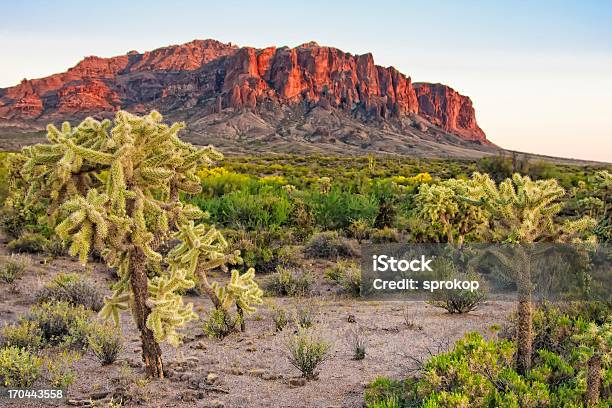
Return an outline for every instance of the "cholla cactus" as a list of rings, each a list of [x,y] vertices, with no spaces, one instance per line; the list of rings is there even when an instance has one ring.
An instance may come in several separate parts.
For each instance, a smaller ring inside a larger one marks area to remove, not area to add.
[[[482,208],[471,205],[462,198],[472,188],[476,187],[476,181],[469,181],[450,179],[436,184],[422,184],[415,198],[415,210],[417,217],[423,220],[430,228],[430,234],[434,235],[443,234],[449,244],[456,243],[461,245],[468,234],[475,234],[485,226],[487,218],[485,212]]]
[[[574,340],[578,342],[579,346],[578,351],[587,361],[587,367],[586,380],[587,384],[586,399],[587,406],[598,406],[600,395],[600,390],[602,383],[602,373],[610,369],[612,362],[612,322],[609,321],[600,326],[590,322],[584,333],[574,336]]]
[[[558,200],[566,193],[555,179],[533,181],[527,176],[514,174],[512,178],[502,181],[499,186],[486,174],[475,173],[465,200],[485,210],[489,214],[491,227],[487,229],[491,241],[512,244],[531,243],[543,241],[556,242],[593,242],[594,238],[591,233],[595,223],[593,219],[587,217],[558,224],[555,217],[564,208]],[[524,374],[531,368],[533,335],[532,330],[532,317],[533,313],[531,279],[531,261],[534,249],[523,246],[512,246],[510,255],[494,249],[489,250],[511,273],[516,282],[519,294],[518,309],[517,352],[517,371]]]
[[[177,135],[184,125],[179,122],[169,126],[162,123],[162,116],[156,112],[140,117],[121,111],[115,115],[114,124],[107,120],[100,122],[89,118],[73,129],[66,121],[59,130],[53,125],[48,126],[48,144],[24,148],[23,155],[28,159],[21,174],[29,187],[27,199],[33,203],[40,197],[50,197],[49,215],[59,236],[70,243],[70,253],[85,263],[91,250],[96,249],[111,267],[116,268],[119,280],[113,287],[113,295],[106,299],[100,315],[118,320],[121,310],[130,308],[141,333],[143,359],[149,376],[164,377],[159,342],[166,341],[176,345],[180,338],[176,330],[195,317],[191,304],[184,304],[180,292],[195,286],[189,255],[184,255],[178,263],[176,256],[185,245],[198,248],[198,259],[206,259],[209,267],[221,266],[229,258],[222,253],[227,245],[214,245],[225,242],[217,231],[204,225],[195,226],[194,220],[201,219],[205,214],[195,207],[182,204],[179,199],[179,193],[197,194],[201,189],[196,170],[223,156],[211,147],[200,149],[181,141]],[[183,242],[165,259],[158,249],[177,229]],[[206,239],[199,242],[188,241],[191,237],[179,232],[194,230],[201,232]]]
[[[255,311],[254,304],[261,304],[263,293],[254,280],[255,270],[251,267],[246,273],[241,274],[236,270],[232,270],[230,282],[223,287],[217,282],[210,283],[206,271],[231,263],[243,263],[238,251],[226,255],[228,245],[224,238],[215,228],[201,224],[196,226],[193,221],[179,226],[179,231],[174,236],[183,242],[174,248],[168,255],[168,262],[172,270],[185,270],[190,277],[195,277],[199,285],[212,301],[216,308],[228,312],[230,307],[235,304],[241,317],[243,313],[251,314]]]

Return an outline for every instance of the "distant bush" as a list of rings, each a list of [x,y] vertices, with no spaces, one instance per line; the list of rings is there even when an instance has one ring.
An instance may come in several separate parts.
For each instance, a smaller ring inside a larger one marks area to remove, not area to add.
[[[275,324],[275,330],[278,332],[282,331],[287,325],[288,324],[288,320],[287,313],[285,309],[281,307],[274,307],[273,309],[273,313],[272,318]]]
[[[348,228],[350,235],[354,238],[360,243],[364,240],[369,238],[372,231],[372,228],[368,221],[363,219],[359,219],[357,220],[353,220]]]
[[[325,258],[327,259],[341,257],[354,257],[359,255],[359,250],[354,243],[340,236],[337,231],[326,231],[313,235],[304,247],[304,251],[307,256],[315,258]]]
[[[194,202],[203,210],[209,212],[212,221],[230,228],[242,228],[251,231],[255,231],[279,228],[288,222],[288,218],[291,211],[291,204],[285,193],[277,191],[263,190],[257,193],[253,193],[243,190],[239,190],[217,197],[206,200],[198,200]]]
[[[89,331],[88,339],[88,343],[92,351],[102,365],[112,364],[117,358],[120,353],[123,349],[123,339],[120,330],[116,327],[109,324],[92,324]]]
[[[81,305],[88,309],[95,311],[99,311],[103,306],[103,294],[96,284],[92,281],[76,273],[61,273],[56,276],[36,294],[36,299],[38,303],[44,303],[54,301],[65,301],[75,306]]]
[[[309,379],[316,378],[317,374],[317,369],[328,357],[330,348],[330,344],[312,330],[300,329],[295,335],[291,336],[287,344],[289,362],[301,372],[303,377]]]
[[[339,260],[335,266],[326,270],[325,275],[327,279],[341,286],[348,293],[354,296],[358,296],[361,292],[361,268],[354,262]]]
[[[347,331],[346,338],[349,345],[351,349],[353,355],[353,359],[358,360],[363,360],[366,355],[367,340],[362,330],[357,327],[353,327]]]
[[[299,300],[295,306],[294,313],[294,319],[295,323],[298,328],[309,328],[314,325],[316,319],[319,313],[319,309],[317,304],[310,298],[305,298]]]
[[[18,279],[20,279],[24,273],[29,262],[27,258],[17,255],[12,255],[11,257],[2,257],[2,264],[0,267],[0,281],[7,283],[12,283]]]
[[[375,230],[371,233],[370,238],[372,243],[376,244],[391,243],[396,243],[400,241],[400,236],[397,230],[393,228],[385,227],[384,228]]]
[[[313,281],[313,276],[310,272],[305,270],[282,267],[278,266],[276,272],[271,277],[268,287],[269,290],[275,294],[282,296],[303,296],[309,292]]]
[[[30,232],[24,232],[18,238],[11,241],[6,245],[8,249],[14,252],[37,253],[41,253],[45,251],[48,241],[42,234]]]
[[[38,357],[25,349],[13,346],[0,349],[0,378],[4,386],[10,388],[28,388],[37,380],[41,373],[40,368],[42,364],[42,360]]]
[[[316,221],[317,225],[323,229],[329,230],[342,229],[347,230],[353,221],[362,219],[371,225],[373,224],[378,212],[378,203],[374,197],[367,195],[343,191],[338,188],[333,188],[328,192],[312,192],[306,199],[306,203],[311,209]]]
[[[226,235],[232,250],[239,250],[246,266],[255,268],[259,273],[266,273],[275,271],[278,266],[286,266],[284,267],[298,266],[301,262],[301,256],[295,246],[292,246],[293,238],[290,232],[281,229],[274,231],[240,231],[230,230],[226,231]]]

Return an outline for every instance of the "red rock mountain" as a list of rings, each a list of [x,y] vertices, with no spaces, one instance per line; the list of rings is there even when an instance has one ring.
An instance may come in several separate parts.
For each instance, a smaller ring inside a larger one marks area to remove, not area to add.
[[[141,113],[155,108],[172,119],[187,120],[191,140],[220,144],[232,140],[245,144],[279,140],[354,146],[388,151],[388,142],[394,140],[401,145],[399,151],[407,150],[418,138],[432,143],[490,145],[484,133],[478,126],[471,100],[445,85],[424,83],[413,84],[410,78],[393,68],[375,65],[372,54],[355,55],[333,48],[309,43],[293,48],[286,47],[258,49],[225,44],[212,40],[198,40],[185,44],[166,47],[141,54],[133,51],[125,55],[110,58],[88,57],[66,72],[40,79],[24,80],[18,85],[0,90],[0,128],[41,129],[44,123],[79,119],[86,116],[105,117],[120,109]]]

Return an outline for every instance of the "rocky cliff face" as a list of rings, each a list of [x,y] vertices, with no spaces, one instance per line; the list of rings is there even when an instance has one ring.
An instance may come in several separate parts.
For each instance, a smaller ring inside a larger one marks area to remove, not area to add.
[[[433,124],[441,127],[445,130],[451,133],[456,134],[467,140],[480,141],[486,141],[485,133],[481,130],[476,121],[474,109],[470,98],[460,94],[448,86],[440,84],[416,83],[414,86],[418,100],[419,110],[419,114],[427,119]]]
[[[334,48],[309,43],[293,48],[286,47],[258,49],[225,44],[212,40],[198,40],[186,44],[162,48],[142,54],[132,51],[126,55],[110,58],[88,57],[66,72],[39,79],[25,80],[16,86],[0,90],[0,123],[37,126],[52,121],[77,119],[88,115],[109,116],[119,108],[139,112],[157,109],[173,118],[184,119],[197,130],[207,116],[229,118],[228,113],[250,112],[258,118],[267,124],[258,127],[260,132],[283,135],[282,123],[315,112],[318,119],[322,112],[330,112],[336,122],[347,117],[370,126],[389,127],[400,133],[412,124],[422,132],[433,126],[467,141],[487,143],[485,134],[478,126],[470,99],[444,85],[423,83],[413,84],[410,78],[393,68],[375,65],[372,54],[353,55]],[[329,118],[316,125],[312,135],[331,134]]]

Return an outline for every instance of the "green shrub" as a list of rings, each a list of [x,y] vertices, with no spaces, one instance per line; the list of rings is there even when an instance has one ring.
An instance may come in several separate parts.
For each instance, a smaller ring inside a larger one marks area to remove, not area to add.
[[[295,324],[300,328],[310,328],[314,324],[317,317],[319,313],[318,305],[311,299],[301,299],[296,305],[294,311],[294,316]]]
[[[307,256],[314,258],[323,258],[327,259],[341,257],[354,257],[359,255],[359,250],[354,243],[340,236],[337,231],[326,231],[313,235],[305,246],[304,251]]]
[[[50,255],[53,257],[58,257],[62,256],[66,254],[66,246],[63,241],[62,241],[56,237],[55,239],[49,239],[45,247],[45,251]]]
[[[350,235],[354,238],[360,243],[364,240],[369,238],[372,230],[371,226],[366,219],[359,219],[351,221],[350,225],[348,229],[350,233]]]
[[[342,260],[339,260],[335,266],[326,270],[325,273],[326,278],[342,287],[345,292],[355,296],[359,296],[361,292],[361,280],[362,276],[360,267],[356,263]]]
[[[383,229],[378,229],[371,233],[371,242],[375,244],[396,243],[400,241],[400,236],[396,229],[387,227],[381,228]]]
[[[203,330],[206,335],[211,338],[222,339],[236,330],[236,328],[240,326],[240,317],[232,315],[232,314],[222,309],[215,308],[209,313],[204,323]]]
[[[515,368],[516,344],[508,340],[486,340],[478,333],[468,333],[465,337],[458,341],[452,350],[432,357],[421,365],[419,375],[401,382],[387,379],[378,379],[366,388],[365,397],[366,406],[392,399],[397,399],[400,406],[445,407],[472,406],[478,408],[497,407],[583,407],[587,390],[585,357],[581,354],[584,347],[575,346],[561,354],[552,351],[541,349],[535,354],[532,369],[524,376],[518,374]],[[612,401],[609,394],[609,367],[607,363],[601,366],[603,379],[599,406],[608,406]],[[600,328],[601,338],[611,338],[610,325]],[[592,331],[593,326],[584,323],[583,331]],[[574,335],[571,338],[577,341],[582,337]],[[581,326],[579,317],[576,321],[577,326]]]
[[[300,264],[300,256],[294,246],[290,245],[293,241],[293,237],[291,231],[281,230],[272,231],[260,231],[254,232],[229,230],[225,232],[232,250],[239,250],[246,266],[255,268],[258,272],[263,273],[274,272],[277,266],[296,266]]]
[[[486,298],[487,289],[484,282],[480,282],[480,287],[475,291],[466,290],[444,289],[435,290],[429,294],[430,298],[428,302],[434,306],[443,308],[452,314],[458,314],[467,313],[477,308]],[[465,273],[459,272],[454,264],[448,260],[443,258],[437,258],[434,262],[437,275],[436,279],[452,281],[454,279],[461,281],[481,281],[480,277],[476,274],[471,272]]]
[[[76,273],[68,273],[70,274],[61,273],[56,276],[36,294],[36,299],[38,303],[47,303],[53,301],[65,301],[75,306],[81,305],[88,309],[95,311],[99,311],[103,306],[103,295],[96,284],[92,281],[83,277]]]
[[[34,306],[25,316],[22,321],[30,322],[38,326],[41,331],[44,342],[51,345],[55,345],[60,343],[82,347],[87,344],[88,319],[91,313],[82,306],[73,306],[67,302],[52,302]]]
[[[23,232],[20,237],[11,241],[7,244],[7,248],[12,251],[16,252],[35,253],[41,253],[45,251],[48,241],[42,234],[30,232]]]
[[[25,349],[13,346],[0,349],[0,378],[5,387],[14,388],[28,388],[37,380],[40,375],[40,368],[42,364],[42,360],[38,357]]]
[[[287,223],[291,209],[291,204],[285,193],[268,189],[253,193],[243,190],[235,191],[222,196],[195,202],[201,209],[208,212],[212,221],[226,227],[245,229],[251,231],[256,231],[268,229],[277,229]]]
[[[367,340],[362,330],[357,327],[353,327],[347,331],[346,339],[351,349],[353,355],[353,359],[358,360],[363,360],[366,355]]]
[[[268,286],[268,290],[277,295],[282,296],[302,296],[309,293],[313,280],[313,275],[308,271],[297,269],[281,267],[277,267],[277,271],[271,276]]]
[[[74,351],[64,350],[62,352],[45,359],[44,364],[46,372],[46,376],[51,385],[55,388],[66,390],[74,381],[76,377],[76,373],[72,367],[74,363],[80,359],[80,354]]]
[[[340,190],[336,187],[327,192],[313,192],[305,198],[306,204],[310,207],[318,226],[325,230],[348,229],[351,223],[361,219],[372,225],[378,213],[378,203],[375,197],[367,195]]]
[[[364,393],[365,406],[368,408],[391,408],[407,406],[404,396],[405,394],[405,382],[384,377],[378,377],[366,386]]]
[[[287,325],[288,324],[288,320],[287,313],[285,309],[280,307],[274,307],[273,309],[273,313],[272,318],[275,324],[275,330],[278,332],[282,331]]]
[[[22,256],[17,255],[13,255],[9,257],[3,257],[2,265],[0,268],[0,281],[7,283],[12,283],[21,278],[25,271],[28,264],[29,264],[28,259]]]
[[[289,362],[301,372],[303,377],[309,379],[316,378],[317,374],[317,368],[327,359],[330,348],[330,344],[313,331],[300,328],[297,333],[291,336],[287,343],[288,354]]]
[[[42,336],[42,332],[36,323],[27,321],[23,321],[17,324],[7,325],[2,328],[0,332],[0,347],[7,347],[12,346],[32,351],[35,351],[43,347],[44,342]]]
[[[113,363],[123,349],[123,339],[119,328],[116,327],[109,324],[92,324],[88,336],[88,343],[92,351],[101,363],[103,365],[108,365]]]

